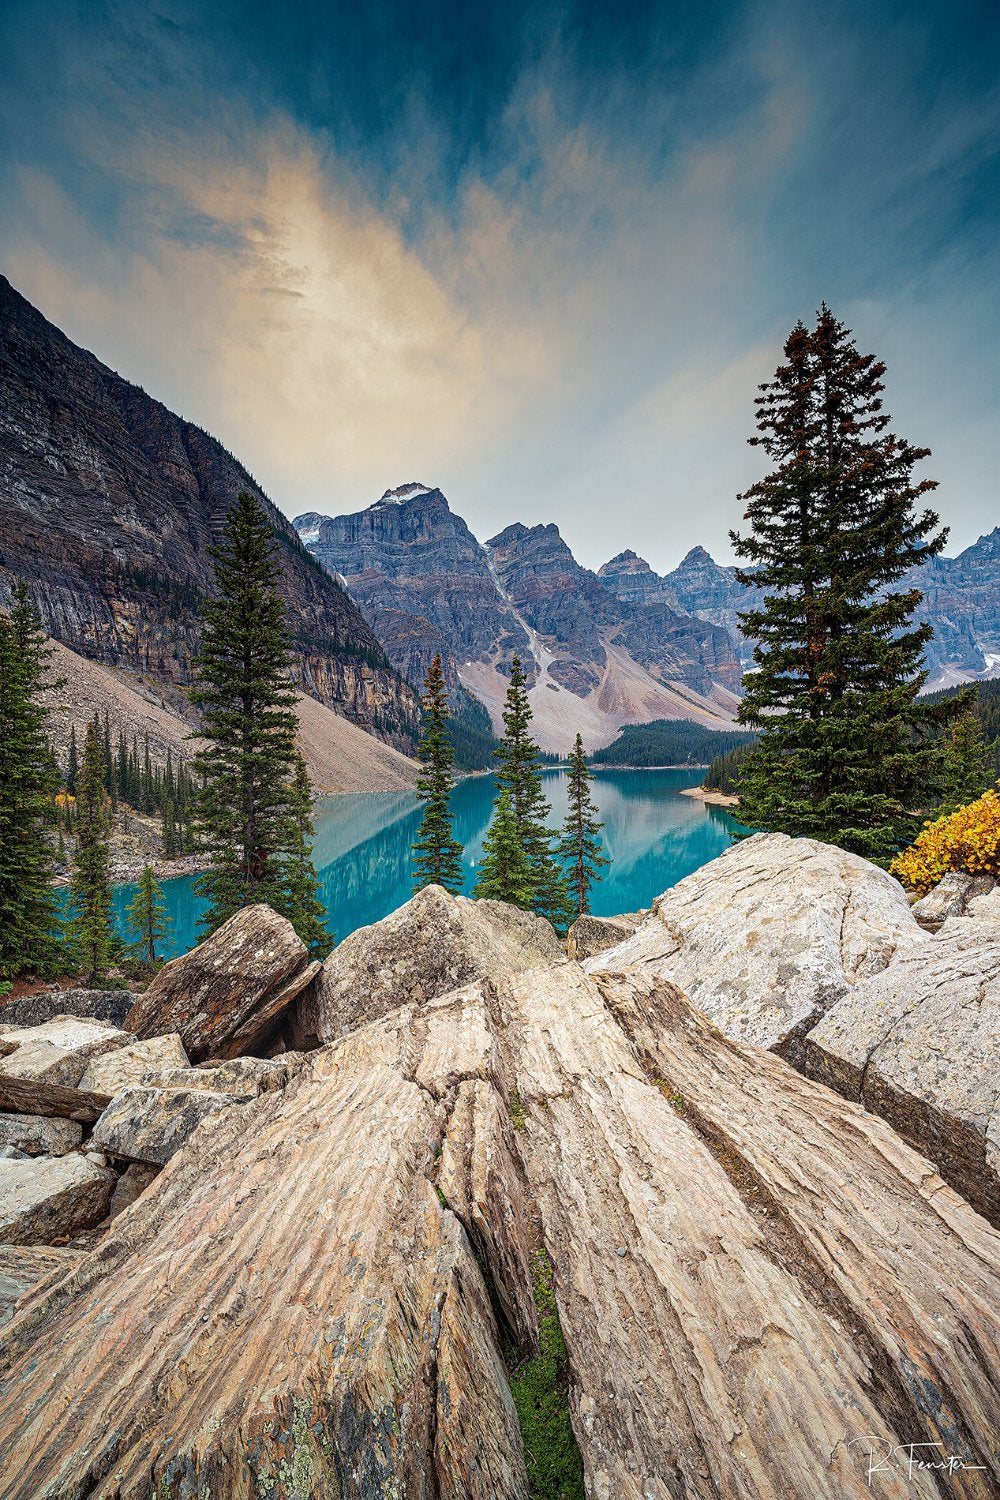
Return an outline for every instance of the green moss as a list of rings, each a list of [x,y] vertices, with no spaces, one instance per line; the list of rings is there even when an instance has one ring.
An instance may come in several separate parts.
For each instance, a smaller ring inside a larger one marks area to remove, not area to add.
[[[525,1132],[527,1128],[527,1119],[525,1109],[520,1097],[519,1092],[515,1089],[511,1095],[510,1114],[513,1127],[516,1131]]]
[[[568,1368],[567,1355],[555,1298],[552,1268],[544,1249],[533,1256],[533,1286],[539,1321],[539,1354],[520,1365],[511,1376],[511,1388],[519,1419],[527,1466],[530,1493],[534,1500],[584,1500],[583,1464],[570,1421],[568,1402]]]

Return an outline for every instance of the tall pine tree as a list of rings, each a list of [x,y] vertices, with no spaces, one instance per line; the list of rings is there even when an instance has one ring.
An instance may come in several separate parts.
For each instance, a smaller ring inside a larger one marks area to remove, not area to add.
[[[982,736],[979,718],[974,707],[969,706],[956,718],[945,746],[944,782],[941,808],[936,809],[936,816],[943,816],[978,799],[990,785],[993,778],[988,767],[989,752]],[[971,699],[974,704],[976,691]]]
[[[938,799],[941,776],[940,722],[951,710],[930,708],[915,701],[925,678],[921,658],[932,628],[911,621],[921,594],[904,578],[908,571],[940,552],[947,538],[934,511],[914,507],[936,482],[912,477],[915,464],[929,454],[888,432],[889,417],[882,410],[884,364],[857,351],[849,330],[823,305],[812,331],[800,323],[787,338],[784,361],[756,399],[758,435],[749,439],[771,459],[772,471],[743,494],[750,531],[731,535],[737,554],[752,566],[736,576],[763,592],[763,604],[740,617],[745,633],[756,641],[752,669],[746,674],[739,720],[761,732],[760,744],[746,753],[739,785],[740,819],[748,827],[811,836],[883,861],[912,833],[912,811]]]
[[[148,862],[144,865],[135,895],[128,909],[128,920],[134,936],[134,946],[143,963],[152,970],[160,963],[157,947],[167,935],[170,925],[166,912],[162,889],[156,880],[152,866]]]
[[[564,876],[553,855],[553,835],[545,823],[552,809],[542,793],[538,746],[530,734],[532,714],[524,671],[519,656],[513,656],[503,715],[504,733],[494,754],[500,764],[496,777],[500,794],[507,791],[517,837],[526,858],[532,887],[531,908],[558,927],[564,927],[572,917],[573,906]],[[495,806],[499,811],[499,796]]]
[[[568,811],[558,852],[566,862],[568,881],[576,915],[583,915],[590,911],[590,889],[601,868],[610,862],[603,852],[599,836],[604,824],[595,817],[596,810],[590,792],[591,776],[584,751],[581,734],[577,733],[569,760]]]
[[[55,905],[51,884],[53,859],[47,836],[58,780],[45,732],[45,712],[39,696],[46,683],[46,665],[51,653],[23,582],[17,583],[10,616],[0,615],[0,977],[26,973],[49,973],[58,965]]]
[[[440,654],[436,653],[426,673],[422,698],[424,729],[416,752],[422,768],[417,781],[417,795],[424,809],[412,850],[414,861],[414,890],[418,891],[428,884],[437,884],[455,895],[462,890],[462,845],[454,838],[449,798],[454,784],[452,770],[454,755],[448,731],[449,711]]]
[[[281,909],[288,918],[313,957],[325,957],[334,945],[326,924],[326,911],[319,897],[319,883],[312,852],[314,835],[312,791],[305,762],[298,753],[295,758],[295,772],[290,791],[289,826],[284,873],[285,896]]]
[[[111,821],[110,801],[105,786],[105,764],[103,740],[97,719],[88,723],[77,782],[76,807],[76,848],[71,881],[72,918],[70,934],[75,958],[90,985],[99,983],[117,956],[118,943],[113,922],[109,840]]]
[[[204,608],[192,700],[202,711],[201,736],[209,742],[192,763],[204,783],[196,799],[200,840],[214,865],[198,879],[198,891],[209,900],[203,928],[210,933],[241,908],[261,901],[281,909],[285,896],[283,857],[289,833],[289,786],[294,770],[295,694],[290,677],[291,645],[283,603],[276,588],[281,575],[272,527],[260,503],[244,490],[229,511],[222,544],[213,548],[217,594]]]
[[[483,854],[474,891],[475,898],[500,900],[530,910],[535,898],[535,883],[532,870],[518,830],[512,799],[508,790],[503,789],[497,798],[492,821],[483,842]]]

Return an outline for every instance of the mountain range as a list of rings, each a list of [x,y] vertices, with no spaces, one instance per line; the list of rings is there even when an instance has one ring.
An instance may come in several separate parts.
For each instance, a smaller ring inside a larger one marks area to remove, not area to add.
[[[204,430],[177,415],[74,344],[0,276],[0,605],[16,576],[25,578],[50,634],[74,653],[121,677],[190,722],[186,697],[201,601],[212,585],[211,545],[218,541],[228,506],[242,488],[259,496],[280,546],[297,676],[304,695],[394,747],[412,751],[419,722],[418,689],[433,653],[442,653],[467,765],[486,764],[492,727],[498,730],[511,656],[520,653],[528,673],[537,737],[545,750],[564,752],[578,729],[591,750],[610,743],[623,723],[687,719],[717,729],[732,724],[749,647],[737,618],[755,595],[699,546],[663,576],[632,550],[623,551],[594,572],[580,565],[555,524],[513,524],[481,543],[438,488],[411,481],[348,516],[308,513],[289,523],[235,456]],[[1000,527],[954,558],[935,558],[912,577],[924,596],[918,611],[936,631],[927,653],[929,690],[1000,673]]]
[[[435,652],[440,652],[452,691],[469,693],[486,705],[498,731],[511,654],[520,653],[528,674],[535,730],[543,749],[563,752],[578,728],[591,749],[610,743],[621,723],[683,718],[725,729],[735,718],[742,672],[751,655],[751,644],[740,630],[739,615],[759,603],[759,591],[739,584],[734,567],[718,564],[703,547],[693,547],[673,571],[660,576],[633,550],[624,550],[594,572],[579,565],[556,526],[513,524],[482,544],[438,488],[411,482],[387,491],[364,510],[341,516],[301,515],[293,523],[304,545],[340,581],[363,610],[401,674],[417,684]],[[999,528],[955,558],[936,558],[903,581],[925,591],[919,613],[936,631],[927,651],[928,691],[1000,672],[1000,532]]]

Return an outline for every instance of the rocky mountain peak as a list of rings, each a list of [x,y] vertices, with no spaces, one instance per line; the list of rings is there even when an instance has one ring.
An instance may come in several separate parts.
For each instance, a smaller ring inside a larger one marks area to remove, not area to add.
[[[425,495],[435,495],[445,499],[438,488],[430,487],[418,482],[409,482],[401,485],[394,489],[387,489],[381,497],[371,505],[369,509],[388,506],[400,506]]]

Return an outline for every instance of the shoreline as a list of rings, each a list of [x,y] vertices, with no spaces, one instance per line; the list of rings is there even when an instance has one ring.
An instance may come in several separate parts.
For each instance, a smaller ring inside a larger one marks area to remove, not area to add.
[[[210,859],[205,854],[190,854],[171,860],[152,858],[147,861],[112,863],[110,870],[110,882],[113,886],[135,884],[140,879],[145,862],[151,865],[157,882],[202,873],[212,867]],[[51,881],[52,887],[56,889],[65,889],[69,887],[71,878],[69,874],[59,874]]]
[[[729,808],[738,807],[739,803],[738,797],[699,786],[692,788],[681,789],[681,794],[708,804]]]

